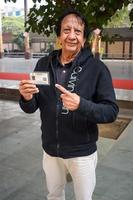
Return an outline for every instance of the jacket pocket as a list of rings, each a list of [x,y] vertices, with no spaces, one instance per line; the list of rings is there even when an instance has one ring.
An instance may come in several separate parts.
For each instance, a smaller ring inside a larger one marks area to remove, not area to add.
[[[85,132],[86,134],[87,130],[87,118],[81,114],[76,111],[73,113],[73,128],[78,132]]]

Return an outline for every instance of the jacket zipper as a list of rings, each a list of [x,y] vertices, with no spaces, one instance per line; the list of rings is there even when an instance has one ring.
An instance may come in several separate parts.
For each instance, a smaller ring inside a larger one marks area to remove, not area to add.
[[[61,155],[60,154],[60,150],[59,135],[59,125],[58,121],[59,123],[58,119],[60,107],[60,100],[58,96],[58,92],[56,88],[55,89],[57,102],[56,109],[56,132],[57,146],[56,144],[57,152],[57,156]],[[54,83],[57,83],[57,80],[55,72],[53,67],[52,58],[51,61],[51,67],[54,77]],[[70,75],[76,65],[76,62],[74,62],[69,73],[68,77],[70,77]],[[68,83],[69,78],[66,82],[66,87]],[[77,80],[76,81],[77,83]]]
[[[58,122],[59,108],[59,102],[58,104],[59,100],[57,103],[56,110],[56,131],[57,145],[57,156],[59,156],[59,151],[60,147],[59,140],[59,133]]]
[[[58,125],[59,127],[58,118],[60,105],[58,104],[60,104],[60,100],[58,96],[58,92],[56,88],[55,89],[56,97],[57,101],[56,108],[56,136],[57,142],[56,146],[57,150],[57,156],[59,156],[59,151],[60,147],[59,140],[59,130]],[[51,67],[54,77],[54,83],[57,83],[57,80],[55,72],[53,67],[52,58],[51,61]]]

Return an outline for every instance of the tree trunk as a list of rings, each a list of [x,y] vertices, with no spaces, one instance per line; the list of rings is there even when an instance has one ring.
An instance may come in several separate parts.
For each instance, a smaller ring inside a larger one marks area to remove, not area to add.
[[[25,59],[30,59],[31,57],[30,43],[29,40],[29,33],[25,32],[24,35],[24,43],[25,55]],[[27,20],[27,15],[28,9],[27,4],[27,0],[24,0],[24,10],[25,24]]]
[[[101,44],[101,38],[100,34],[101,30],[99,29],[97,29],[93,31],[94,35],[94,38],[92,42],[92,51],[94,55],[96,58],[100,58],[100,54]]]
[[[30,33],[26,32],[24,34],[24,40],[25,54],[25,59],[30,59],[31,57],[30,43],[29,40],[29,34]]]

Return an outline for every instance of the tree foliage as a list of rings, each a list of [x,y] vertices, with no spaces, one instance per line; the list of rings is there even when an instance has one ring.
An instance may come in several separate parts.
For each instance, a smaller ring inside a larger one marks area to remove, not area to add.
[[[19,33],[13,41],[15,43],[16,43],[21,51],[24,51],[24,38],[23,33],[20,33],[20,35]]]
[[[127,7],[123,7],[122,9],[117,11],[111,18],[108,22],[107,26],[105,27],[110,28],[118,28],[123,27],[123,28],[127,27],[131,27],[131,22],[129,18],[130,10],[129,12],[128,5]]]
[[[5,32],[10,32],[14,35],[18,35],[20,33],[24,32],[24,19],[21,17],[16,17],[12,16],[14,17],[3,17],[2,20],[2,31]]]
[[[106,26],[108,22],[115,13],[123,8],[123,6],[127,6],[129,3],[133,3],[133,0],[122,0],[118,1],[114,0],[83,0],[85,1],[77,0],[45,0],[45,4],[38,7],[37,8],[37,3],[39,3],[43,1],[41,0],[31,0],[34,2],[34,6],[30,9],[28,16],[28,19],[26,25],[26,30],[29,31],[46,34],[48,37],[53,31],[54,27],[57,23],[57,21],[59,17],[64,10],[69,7],[72,7],[83,13],[86,18],[88,22],[89,27],[91,27],[91,29],[99,28],[103,28],[103,26]],[[133,8],[129,14],[129,16],[131,23],[132,27],[133,25]],[[5,2],[15,2],[18,0],[5,0]]]

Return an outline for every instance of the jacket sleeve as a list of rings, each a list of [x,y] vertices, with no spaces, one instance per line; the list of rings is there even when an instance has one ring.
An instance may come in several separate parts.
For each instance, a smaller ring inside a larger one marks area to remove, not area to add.
[[[95,96],[93,100],[88,100],[82,97],[80,97],[80,104],[78,110],[81,113],[87,117],[88,121],[92,122],[93,123],[107,123],[112,122],[116,119],[119,109],[116,103],[116,99],[113,86],[112,83],[112,79],[109,71],[105,65],[104,67],[101,71],[97,81]]]
[[[19,104],[22,110],[27,113],[34,113],[38,108],[38,94],[35,94],[31,100],[27,101],[21,96],[20,97]],[[46,60],[46,58],[41,58],[37,63],[35,68],[34,71],[39,71],[43,70],[41,68],[44,64],[44,60]]]
[[[19,104],[22,110],[27,113],[33,113],[38,109],[38,105],[36,97],[34,95],[32,99],[28,101],[24,100],[24,99],[21,95],[19,102]]]

